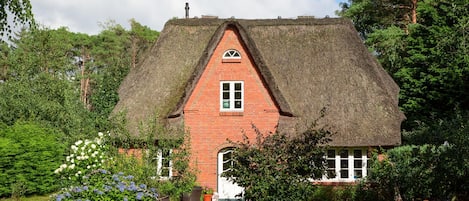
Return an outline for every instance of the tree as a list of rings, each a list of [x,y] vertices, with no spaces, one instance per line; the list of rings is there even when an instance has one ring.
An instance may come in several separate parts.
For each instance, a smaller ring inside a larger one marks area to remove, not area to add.
[[[403,143],[410,145],[392,149],[387,152],[389,160],[382,163],[378,163],[365,184],[365,188],[371,188],[377,196],[388,195],[378,200],[390,200],[395,193],[401,194],[405,199],[424,198],[441,199],[462,198],[467,197],[467,175],[469,171],[467,167],[469,151],[467,147],[468,140],[469,88],[469,53],[468,49],[469,1],[465,0],[422,0],[417,2],[416,17],[416,23],[410,23],[405,27],[399,26],[398,20],[384,21],[376,17],[376,13],[385,14],[384,19],[393,19],[394,14],[386,12],[379,7],[372,9],[363,9],[363,5],[371,5],[370,1],[354,0],[341,11],[341,15],[350,17],[354,22],[358,31],[365,35],[366,43],[377,57],[382,65],[393,77],[401,88],[400,95],[400,106],[407,118],[403,125]],[[394,0],[393,4],[400,1]]]
[[[358,31],[366,36],[366,43],[376,55],[383,66],[393,77],[401,88],[400,97],[400,107],[405,113],[408,119],[402,128],[410,130],[417,126],[417,121],[430,122],[451,115],[452,111],[458,108],[465,111],[469,110],[469,55],[468,46],[469,4],[468,0],[447,0],[443,1],[429,0],[419,1],[416,11],[418,17],[415,24],[408,24],[405,28],[400,26],[395,14],[384,7],[369,7],[372,1],[360,0],[351,2],[339,13],[343,16],[349,17],[353,20]],[[393,0],[392,5],[400,4],[398,0]],[[378,17],[376,13],[384,15],[384,17]]]
[[[133,19],[130,20],[131,28],[130,32],[131,50],[132,64],[132,68],[135,68],[142,56],[143,52],[144,52],[152,46],[156,40],[159,34],[159,32],[152,30],[146,26],[144,26],[139,23]]]
[[[32,9],[31,5],[30,0],[2,0],[0,3],[0,36],[2,36],[6,33],[11,35],[12,26],[8,24],[9,20],[12,20],[15,26],[22,24],[29,23],[29,25],[34,25],[34,18],[32,13]],[[14,17],[11,19],[11,15]]]
[[[122,26],[109,22],[103,26],[104,30],[100,34],[92,36],[84,34],[70,32],[64,27],[57,29],[38,28],[20,31],[10,45],[4,42],[0,43],[0,91],[2,95],[0,99],[0,120],[8,125],[13,125],[18,119],[31,119],[48,122],[63,129],[66,134],[79,133],[93,133],[91,129],[108,130],[108,117],[118,100],[117,90],[121,82],[129,71],[132,65],[136,65],[143,54],[155,41],[158,33],[132,20],[132,31],[125,30]],[[134,44],[131,40],[139,39]],[[131,48],[136,51],[131,53]],[[132,60],[133,55],[136,59]]]
[[[417,0],[349,0],[348,3],[339,3],[342,9],[336,13],[340,16],[349,18],[354,22],[355,26],[363,38],[367,38],[368,34],[372,33],[376,30],[385,29],[391,26],[396,26],[405,29],[407,29],[408,24],[415,24],[417,21]]]
[[[257,136],[253,144],[246,136],[242,142],[232,142],[236,148],[233,154],[234,163],[232,169],[224,173],[226,177],[230,178],[234,182],[244,188],[244,198],[247,200],[277,200],[280,198],[283,200],[307,200],[311,198],[314,192],[314,187],[310,179],[321,179],[325,171],[325,165],[324,152],[327,147],[323,145],[331,140],[327,137],[332,134],[324,127],[317,129],[317,125],[315,120],[306,131],[296,134],[286,135],[288,134],[278,132],[264,136],[253,124],[253,128]]]
[[[130,20],[132,30],[128,31],[111,21],[103,25],[104,30],[98,35],[93,37],[93,46],[90,51],[91,56],[95,62],[89,63],[96,72],[92,82],[89,101],[91,111],[98,115],[98,120],[103,127],[114,107],[117,103],[119,99],[117,91],[121,83],[132,67],[138,65],[145,52],[151,47],[156,40],[159,32],[152,30],[147,27],[142,25],[134,20]]]
[[[468,196],[468,185],[467,176],[469,168],[467,166],[468,161],[467,152],[455,157],[455,154],[461,154],[460,146],[455,144],[445,143],[446,144],[434,145],[426,144],[418,146],[414,145],[407,145],[399,147],[386,151],[386,157],[383,161],[379,161],[374,158],[371,167],[371,174],[366,179],[366,183],[362,183],[359,187],[356,196],[357,200],[395,200],[396,195],[404,200],[416,200],[420,199],[443,200],[467,200]]]
[[[78,91],[73,80],[75,76],[73,73],[76,67],[73,63],[75,57],[72,50],[72,33],[68,32],[65,28],[55,30],[43,29],[25,30],[19,33],[19,38],[13,41],[16,46],[4,47],[9,52],[7,57],[2,58],[1,62],[4,66],[3,82],[0,86],[0,121],[8,125],[13,125],[20,120],[28,120],[35,121],[54,126],[73,138],[78,137],[83,133],[89,133],[94,130],[95,126],[90,112],[85,109],[79,101]]]

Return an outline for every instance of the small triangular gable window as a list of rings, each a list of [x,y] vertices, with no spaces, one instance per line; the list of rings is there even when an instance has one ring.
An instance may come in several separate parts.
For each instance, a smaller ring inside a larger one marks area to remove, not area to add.
[[[231,49],[233,50],[229,50],[225,51],[225,53],[223,55],[223,59],[241,59],[241,55],[239,51],[235,50]]]

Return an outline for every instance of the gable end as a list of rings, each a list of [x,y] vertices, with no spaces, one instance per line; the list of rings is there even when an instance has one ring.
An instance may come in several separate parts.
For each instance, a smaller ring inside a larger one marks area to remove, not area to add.
[[[276,85],[273,77],[262,58],[253,41],[242,26],[236,21],[227,21],[220,25],[213,35],[194,69],[194,71],[186,84],[184,92],[175,109],[168,116],[168,118],[176,118],[182,115],[184,106],[187,102],[213,54],[215,49],[219,43],[225,31],[230,28],[235,30],[241,37],[241,42],[246,48],[250,54],[251,58],[254,62],[256,71],[261,75],[261,79],[265,86],[267,86],[267,91],[274,100],[274,102],[279,109],[280,115],[291,117],[293,115],[287,102]]]

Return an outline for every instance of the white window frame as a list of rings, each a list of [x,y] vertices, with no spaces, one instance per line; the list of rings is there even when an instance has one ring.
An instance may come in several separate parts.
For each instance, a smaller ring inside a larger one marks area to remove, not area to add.
[[[171,178],[173,176],[172,169],[173,163],[171,159],[169,161],[169,167],[163,167],[163,159],[170,157],[171,157],[172,153],[172,149],[169,149],[169,155],[167,156],[163,156],[163,150],[159,149],[155,158],[152,159],[157,162],[157,173],[158,177],[162,180],[166,180]],[[164,169],[168,169],[168,175],[162,175],[162,170]]]
[[[230,50],[226,50],[223,54],[222,59],[241,59],[241,54],[238,50],[232,49],[228,49]]]
[[[325,156],[326,160],[333,160],[335,163],[335,168],[330,168],[326,167],[326,170],[332,170],[335,174],[335,178],[328,178],[326,171],[323,177],[320,181],[333,182],[354,182],[360,179],[365,178],[368,174],[368,165],[369,161],[368,154],[368,148],[333,148],[327,150],[335,150],[335,156],[329,157],[327,151]],[[361,156],[356,158],[354,156],[354,150],[361,150]],[[343,150],[348,151],[347,157],[341,157],[341,151]],[[361,161],[361,167],[354,167],[355,159],[357,162]],[[342,179],[341,170],[347,171],[347,174],[345,178]],[[341,166],[341,162],[342,160],[347,162],[347,167],[343,168]],[[362,175],[358,179],[355,171],[360,171]]]
[[[240,112],[244,111],[244,81],[220,81],[220,111],[221,111],[230,112],[228,111]],[[235,108],[235,105],[236,101],[241,101],[241,107],[239,108]],[[241,86],[241,90],[236,90],[235,88],[235,84],[239,84],[240,82]],[[224,87],[223,89],[224,84],[229,84],[229,90],[224,90]],[[241,97],[237,99],[235,96],[235,93],[239,93],[240,92],[241,93]],[[224,108],[224,103],[228,100],[229,108]],[[229,97],[228,99],[224,99],[224,93],[229,93]]]

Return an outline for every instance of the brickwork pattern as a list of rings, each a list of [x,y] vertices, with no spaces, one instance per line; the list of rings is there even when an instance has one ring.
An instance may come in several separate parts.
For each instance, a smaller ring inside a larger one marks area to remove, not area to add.
[[[200,185],[207,186],[217,190],[217,156],[219,151],[231,145],[226,140],[241,141],[244,131],[250,138],[254,139],[255,137],[252,127],[252,123],[263,133],[273,132],[278,123],[279,117],[278,109],[261,78],[249,53],[243,44],[237,31],[231,28],[227,28],[221,40],[217,46],[204,71],[189,99],[184,109],[184,122],[191,135],[191,166],[198,170],[197,181]],[[244,112],[220,112],[220,81],[244,81]],[[241,60],[238,62],[231,62],[223,61],[222,57],[224,52],[230,49],[237,49],[241,54]]]

